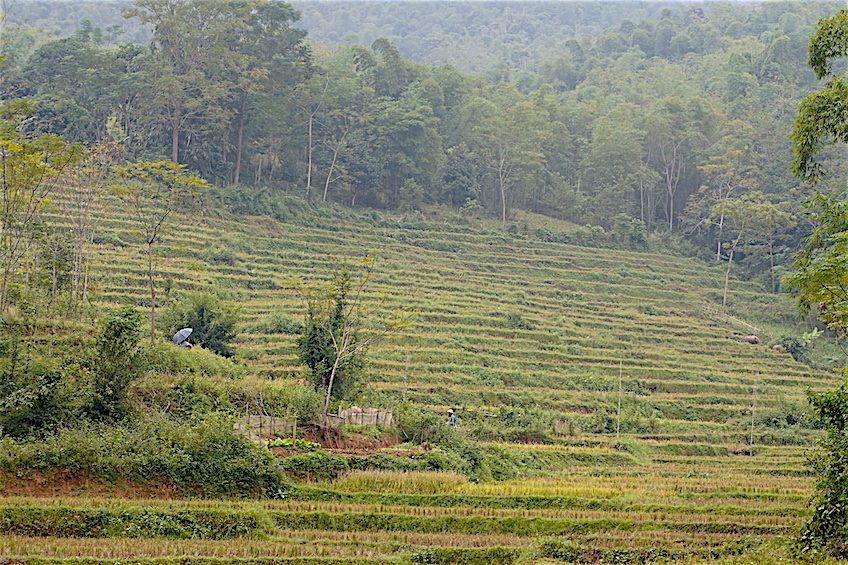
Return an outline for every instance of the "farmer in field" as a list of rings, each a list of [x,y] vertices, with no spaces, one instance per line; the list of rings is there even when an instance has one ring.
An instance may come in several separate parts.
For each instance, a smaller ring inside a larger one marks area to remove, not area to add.
[[[447,411],[448,417],[447,424],[453,428],[457,427],[457,419],[452,408]]]

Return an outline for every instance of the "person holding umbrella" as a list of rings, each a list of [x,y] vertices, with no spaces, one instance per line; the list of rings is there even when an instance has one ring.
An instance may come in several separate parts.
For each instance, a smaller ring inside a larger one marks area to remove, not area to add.
[[[181,346],[181,347],[190,349],[194,346],[188,340],[189,335],[193,332],[193,328],[185,328],[180,330],[173,336],[172,341],[173,344]]]

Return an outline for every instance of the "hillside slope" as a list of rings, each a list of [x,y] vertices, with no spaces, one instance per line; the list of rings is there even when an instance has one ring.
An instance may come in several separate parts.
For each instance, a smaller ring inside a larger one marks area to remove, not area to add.
[[[170,292],[210,289],[242,307],[243,321],[238,342],[238,358],[271,378],[300,377],[294,341],[305,310],[300,298],[288,288],[295,278],[319,288],[344,256],[355,260],[370,250],[378,261],[368,299],[385,300],[387,309],[402,308],[416,312],[411,323],[394,339],[375,348],[369,356],[363,402],[392,407],[404,397],[440,410],[459,407],[466,421],[484,422],[493,415],[519,422],[544,416],[565,434],[626,432],[657,439],[732,444],[749,442],[752,404],[756,394],[756,443],[808,443],[805,391],[832,387],[838,376],[812,369],[769,347],[782,335],[803,331],[786,325],[793,317],[786,297],[766,294],[749,282],[731,281],[730,313],[762,328],[759,346],[737,342],[752,329],[714,314],[721,303],[724,268],[674,256],[588,248],[543,242],[531,236],[484,229],[458,217],[451,222],[425,221],[422,215],[394,219],[335,208],[312,209],[295,200],[289,210],[276,212],[283,220],[212,212],[179,219],[160,247],[159,282]],[[149,305],[143,250],[128,218],[116,209],[99,227],[94,251],[96,300],[103,304]],[[616,420],[621,397],[620,425]]]

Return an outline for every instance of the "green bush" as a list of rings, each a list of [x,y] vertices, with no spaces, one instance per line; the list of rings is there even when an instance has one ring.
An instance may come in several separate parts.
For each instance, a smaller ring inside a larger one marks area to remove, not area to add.
[[[318,480],[329,481],[337,478],[350,469],[346,458],[321,451],[314,451],[308,453],[296,455],[279,460],[279,465],[289,477],[300,480]]]
[[[445,424],[445,416],[437,414],[432,410],[405,400],[395,407],[393,414],[398,432],[402,440],[414,443],[430,442],[436,444],[443,444],[451,441],[451,428]]]
[[[222,370],[223,376],[215,376],[211,368],[218,365],[213,364],[198,372],[175,374],[158,371],[142,380],[136,385],[136,393],[140,402],[149,408],[185,417],[213,412],[224,412],[237,419],[242,418],[246,413],[271,415],[300,423],[316,421],[320,412],[321,402],[318,393],[310,387],[296,384],[289,381],[273,381],[257,377],[234,378]],[[169,356],[197,360],[198,349],[186,350],[161,343],[158,347]],[[214,363],[222,363],[228,371],[236,370],[240,373],[246,369],[207,351]],[[206,375],[207,370],[214,375]]]
[[[132,307],[127,306],[114,311],[106,318],[97,340],[98,357],[94,374],[93,397],[93,413],[96,417],[111,421],[119,420],[128,414],[128,391],[130,384],[142,374],[139,344],[143,315]]]
[[[175,346],[169,342],[159,341],[154,345],[148,346],[141,350],[139,364],[145,371],[157,374],[169,374],[173,375],[188,374],[229,378],[233,379],[243,377],[247,371],[245,366],[237,364],[210,351],[202,348],[189,349]]]
[[[90,382],[94,351],[89,340],[85,339],[70,343],[62,343],[62,336],[53,337],[45,344],[23,336],[23,326],[16,321],[4,317],[0,322],[0,433],[17,437],[46,435],[59,427],[77,422],[91,406]]]
[[[813,515],[804,525],[797,543],[799,550],[804,554],[810,556],[821,554],[842,559],[848,558],[848,465],[848,380],[837,389],[826,393],[809,393],[809,400],[813,408],[814,415],[826,423],[827,435],[819,440],[818,449],[810,458],[810,464],[816,474],[815,495],[812,502],[814,509]]]
[[[26,443],[7,439],[0,442],[0,469],[17,472],[27,469],[50,471],[68,469],[82,472],[91,479],[112,482],[120,476],[133,481],[173,484],[185,493],[209,496],[251,496],[278,497],[287,487],[276,459],[265,449],[255,445],[233,431],[231,420],[210,414],[187,424],[178,422],[162,414],[150,414],[138,423],[126,423],[115,426],[95,423],[63,430],[41,442]]]
[[[240,316],[240,309],[224,303],[216,294],[209,292],[188,292],[178,294],[163,312],[160,318],[161,328],[169,338],[182,328],[192,328],[193,331],[189,339],[193,344],[199,345],[224,357],[231,357],[235,352],[230,344],[236,335],[235,328]]]
[[[277,311],[266,315],[262,319],[251,326],[250,330],[254,333],[278,334],[293,335],[301,335],[304,331],[303,325],[290,319],[284,312]]]

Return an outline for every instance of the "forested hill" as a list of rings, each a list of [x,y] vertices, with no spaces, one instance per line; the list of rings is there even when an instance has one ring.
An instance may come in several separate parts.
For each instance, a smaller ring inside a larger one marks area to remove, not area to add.
[[[610,30],[617,30],[625,19],[634,22],[659,19],[664,11],[679,11],[681,2],[554,2],[526,1],[511,2],[495,1],[447,2],[436,1],[410,2],[373,2],[307,1],[292,2],[301,13],[299,26],[309,31],[311,41],[331,44],[356,43],[367,46],[379,37],[385,37],[394,43],[404,57],[429,64],[449,63],[465,73],[485,73],[498,69],[537,70],[542,60],[555,54],[566,40],[585,36],[596,37]],[[687,4],[686,8],[701,14],[703,4]]]
[[[801,219],[809,189],[787,171],[792,158],[789,136],[799,100],[817,86],[807,63],[807,44],[818,20],[841,6],[827,3],[487,3],[386,3],[258,2],[252,12],[239,3],[209,1],[195,14],[186,0],[171,14],[159,0],[138,0],[122,19],[118,3],[16,3],[9,20],[2,80],[6,99],[17,97],[38,103],[31,123],[43,131],[91,144],[120,141],[130,158],[169,158],[191,168],[216,185],[243,185],[245,194],[266,187],[298,197],[390,211],[424,210],[432,206],[483,210],[507,229],[519,227],[522,212],[538,213],[595,229],[600,243],[612,239],[642,250],[649,234],[663,234],[702,256],[738,263],[736,270],[778,292],[780,276],[809,225]],[[820,158],[835,180],[819,185],[824,191],[840,189],[845,159],[825,151]],[[72,37],[55,40],[37,30],[54,30]]]

